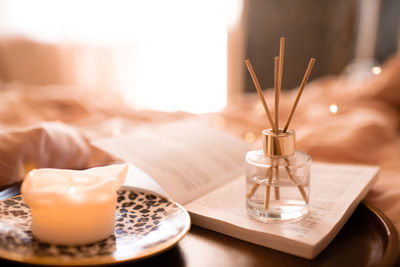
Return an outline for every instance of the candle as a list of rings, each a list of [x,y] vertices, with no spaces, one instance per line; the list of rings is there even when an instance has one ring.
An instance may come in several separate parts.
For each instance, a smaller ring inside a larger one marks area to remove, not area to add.
[[[30,171],[26,176],[21,187],[21,192],[24,198],[25,203],[29,206],[32,216],[32,233],[40,241],[54,244],[67,245],[80,245],[87,244],[102,240],[114,234],[117,195],[116,191],[123,183],[126,177],[128,169],[128,164],[115,164],[103,167],[98,167],[80,171],[76,170],[54,169],[38,169]]]

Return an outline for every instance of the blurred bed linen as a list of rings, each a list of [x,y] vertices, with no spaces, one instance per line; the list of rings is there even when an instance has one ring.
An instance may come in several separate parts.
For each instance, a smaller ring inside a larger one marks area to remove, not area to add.
[[[89,141],[96,138],[108,136],[117,136],[145,124],[158,124],[189,117],[196,117],[233,133],[256,145],[262,129],[266,128],[267,120],[255,94],[245,94],[228,105],[224,111],[214,114],[196,115],[180,112],[173,113],[138,110],[124,105],[120,97],[103,91],[95,94],[83,88],[59,85],[47,86],[34,86],[16,82],[9,83],[3,82],[0,86],[0,161],[1,185],[11,184],[21,180],[25,171],[32,167],[50,167],[78,169],[112,163],[114,159],[89,145]],[[327,77],[316,80],[308,85],[298,106],[292,126],[296,130],[298,148],[309,153],[315,161],[368,164],[380,165],[381,169],[380,178],[367,197],[368,201],[386,213],[400,232],[400,136],[399,132],[400,110],[400,54],[393,57],[382,66],[381,73],[362,81],[355,81],[346,76]],[[283,124],[287,117],[296,91],[289,91],[281,94],[280,120]],[[273,91],[268,89],[265,93],[270,109],[273,110]]]
[[[20,181],[25,174],[32,169],[44,167],[59,168],[72,168],[79,169],[84,168],[88,165],[89,153],[90,151],[84,139],[76,129],[66,124],[55,122],[44,122],[39,124],[22,128],[3,130],[0,134],[0,164],[1,168],[0,177],[0,186],[9,185]]]

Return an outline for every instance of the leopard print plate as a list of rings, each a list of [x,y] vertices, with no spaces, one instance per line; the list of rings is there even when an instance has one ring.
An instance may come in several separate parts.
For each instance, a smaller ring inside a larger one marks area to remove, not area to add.
[[[122,187],[118,192],[118,197],[116,217],[116,224],[113,236],[93,244],[80,246],[68,246],[52,245],[40,242],[32,236],[31,227],[31,216],[29,208],[25,204],[21,195],[0,201],[0,257],[10,260],[27,263],[46,265],[94,265],[115,263],[138,259],[158,253],[176,244],[188,231],[190,227],[190,218],[186,210],[177,203],[151,192],[140,189],[128,187]]]

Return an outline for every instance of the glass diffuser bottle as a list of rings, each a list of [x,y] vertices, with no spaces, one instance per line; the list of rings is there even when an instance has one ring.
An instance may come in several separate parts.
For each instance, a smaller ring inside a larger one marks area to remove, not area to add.
[[[262,130],[262,137],[263,149],[249,151],[246,155],[246,206],[248,214],[255,219],[263,221],[270,220],[280,220],[295,219],[307,214],[308,210],[310,187],[310,175],[311,157],[307,154],[303,152],[295,150],[295,132],[290,130],[284,133],[281,129],[277,134],[270,129]]]
[[[295,150],[295,131],[288,129],[291,120],[304,88],[315,62],[315,58],[311,58],[308,66],[300,86],[295,100],[286,123],[283,129],[279,128],[278,114],[279,110],[279,99],[282,81],[282,75],[285,39],[282,37],[280,41],[280,53],[279,57],[275,57],[275,73],[274,77],[275,105],[275,123],[273,120],[270,113],[257,78],[249,60],[244,61],[251,76],[261,100],[271,128],[262,131],[262,140],[263,148],[258,150],[249,151],[246,155],[246,208],[249,215],[258,221],[285,220],[299,218],[308,213],[308,209],[310,189],[310,177],[311,157],[304,152]]]

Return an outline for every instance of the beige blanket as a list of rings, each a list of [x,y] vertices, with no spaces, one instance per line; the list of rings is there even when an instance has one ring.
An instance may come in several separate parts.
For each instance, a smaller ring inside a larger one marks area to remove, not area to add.
[[[94,138],[123,134],[142,124],[154,124],[196,116],[185,113],[168,113],[149,111],[139,111],[124,105],[119,97],[106,92],[93,92],[78,88],[63,86],[31,86],[14,82],[15,83],[0,83],[0,186],[8,185],[22,180],[25,172],[32,168],[44,167],[73,168],[79,169],[111,163],[114,159],[89,145],[89,141]],[[341,162],[379,165],[381,169],[380,178],[366,199],[386,213],[400,232],[400,143],[399,132],[400,110],[400,55],[388,61],[383,67],[381,74],[359,82],[343,77],[328,77],[314,81],[307,86],[291,124],[291,128],[296,129],[298,149],[307,151],[315,161]],[[239,96],[222,113],[197,116],[200,119],[209,121],[211,125],[231,132],[250,142],[256,142],[263,128],[268,127],[267,120],[256,94]],[[292,91],[281,95],[280,118],[282,128],[297,91]],[[265,90],[269,106],[273,110],[273,91]],[[332,105],[337,105],[337,113],[333,113],[328,109]]]

